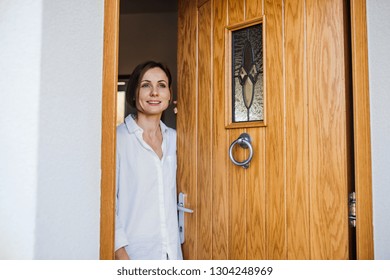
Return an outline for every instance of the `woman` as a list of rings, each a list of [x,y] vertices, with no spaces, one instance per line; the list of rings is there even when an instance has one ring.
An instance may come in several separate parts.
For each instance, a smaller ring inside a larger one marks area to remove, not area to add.
[[[152,61],[148,61],[137,66],[131,75],[126,96],[128,103],[136,108],[137,114],[131,114],[125,118],[125,122],[117,128],[117,163],[116,167],[117,185],[116,225],[115,236],[115,259],[182,259],[182,255],[179,237],[177,214],[176,187],[176,131],[166,126],[161,120],[162,113],[167,109],[172,99],[171,85],[172,81],[169,69],[163,64]]]

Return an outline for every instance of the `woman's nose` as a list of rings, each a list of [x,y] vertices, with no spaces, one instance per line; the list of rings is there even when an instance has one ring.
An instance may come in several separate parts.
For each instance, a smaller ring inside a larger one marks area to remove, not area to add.
[[[150,93],[151,96],[157,96],[159,94],[158,91],[158,87],[152,87],[152,89]]]

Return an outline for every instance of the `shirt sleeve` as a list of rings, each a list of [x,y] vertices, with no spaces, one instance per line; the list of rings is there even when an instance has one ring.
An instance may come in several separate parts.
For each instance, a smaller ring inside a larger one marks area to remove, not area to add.
[[[122,247],[124,247],[128,245],[128,241],[125,232],[124,228],[119,218],[118,213],[118,194],[120,186],[119,178],[120,170],[120,161],[118,153],[116,156],[116,201],[115,222],[115,251]]]
[[[116,215],[115,230],[115,251],[122,247],[124,247],[128,245],[128,240],[127,240],[125,232],[119,220],[118,215]]]

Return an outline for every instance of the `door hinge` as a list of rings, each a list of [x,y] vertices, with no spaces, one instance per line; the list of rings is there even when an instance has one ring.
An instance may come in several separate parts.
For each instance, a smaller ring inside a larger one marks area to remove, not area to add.
[[[349,204],[349,223],[352,227],[356,227],[356,194],[355,192],[351,192],[350,194],[349,192],[349,200],[348,198]]]

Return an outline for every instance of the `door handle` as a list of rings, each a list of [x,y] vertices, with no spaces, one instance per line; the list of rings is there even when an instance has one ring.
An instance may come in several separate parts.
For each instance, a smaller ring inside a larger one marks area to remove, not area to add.
[[[180,206],[179,207],[179,203],[177,209],[179,210],[177,211],[182,211],[186,213],[193,213],[193,210],[191,209]]]
[[[184,213],[191,213],[195,212],[191,209],[185,207],[185,197],[186,195],[184,193],[180,192],[178,198],[178,202],[177,207],[178,213],[179,233],[181,243],[182,245],[185,241],[185,226]]]

